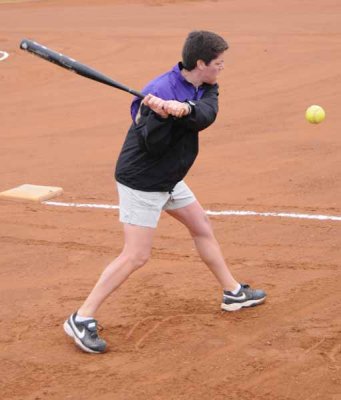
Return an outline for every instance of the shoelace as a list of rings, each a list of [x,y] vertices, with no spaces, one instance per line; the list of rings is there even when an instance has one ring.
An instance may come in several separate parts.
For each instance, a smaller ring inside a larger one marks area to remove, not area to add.
[[[90,330],[89,329],[91,338],[95,338],[93,339],[99,338],[98,335],[98,331],[103,331],[104,327],[98,324],[97,324],[94,330]]]

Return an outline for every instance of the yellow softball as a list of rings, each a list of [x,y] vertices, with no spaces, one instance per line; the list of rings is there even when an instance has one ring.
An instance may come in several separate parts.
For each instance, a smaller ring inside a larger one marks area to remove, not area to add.
[[[308,107],[305,113],[305,117],[307,121],[313,124],[318,124],[321,122],[325,119],[326,114],[324,110],[321,106],[317,105],[310,105],[312,106]]]

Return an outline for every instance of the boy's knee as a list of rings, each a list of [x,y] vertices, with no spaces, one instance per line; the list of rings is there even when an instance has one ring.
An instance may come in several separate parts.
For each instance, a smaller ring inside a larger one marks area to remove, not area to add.
[[[129,255],[129,258],[130,264],[133,270],[135,270],[142,267],[142,266],[146,264],[150,257],[150,253],[152,252],[148,251],[144,250],[145,251],[140,251],[134,252]]]
[[[212,227],[209,217],[205,214],[201,216],[200,224],[199,222],[191,232],[193,238],[198,237],[214,238],[213,228]]]

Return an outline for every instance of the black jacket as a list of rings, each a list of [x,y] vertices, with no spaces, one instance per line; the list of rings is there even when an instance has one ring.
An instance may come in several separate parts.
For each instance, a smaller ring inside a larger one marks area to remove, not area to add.
[[[124,143],[116,165],[115,176],[117,181],[131,188],[143,191],[149,191],[170,192],[178,182],[183,179],[196,159],[199,149],[198,132],[205,129],[214,122],[218,111],[218,86],[205,84],[204,94],[200,100],[190,101],[192,108],[190,115],[178,119],[170,117],[166,119],[161,118],[148,107],[141,105],[141,116],[138,122],[131,125]]]

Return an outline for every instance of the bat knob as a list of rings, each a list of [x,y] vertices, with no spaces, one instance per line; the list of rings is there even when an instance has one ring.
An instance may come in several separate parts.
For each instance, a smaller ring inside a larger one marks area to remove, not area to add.
[[[20,43],[20,48],[26,50],[27,50],[28,46],[27,42],[24,40]]]

